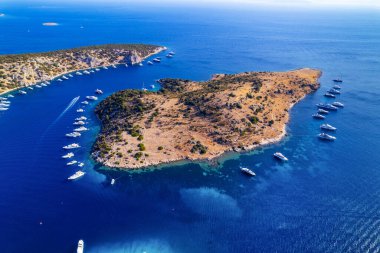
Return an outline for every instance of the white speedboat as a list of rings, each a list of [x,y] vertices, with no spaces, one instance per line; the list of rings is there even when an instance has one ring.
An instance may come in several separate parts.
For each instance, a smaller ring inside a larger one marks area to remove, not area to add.
[[[20,89],[19,94],[24,95],[26,95],[28,93],[22,90],[21,91]]]
[[[344,104],[340,102],[333,102],[332,105],[336,107],[344,107]]]
[[[37,88],[42,88],[42,86],[37,84],[37,85],[34,86]]]
[[[318,136],[320,139],[330,141],[335,141],[336,139],[336,137],[329,135],[325,133],[320,133]]]
[[[64,75],[63,77],[62,75],[62,79],[66,80],[70,79]]]
[[[83,73],[89,75],[90,73],[90,72],[86,70],[84,71],[83,72]]]
[[[103,94],[103,91],[99,89],[96,89],[95,92],[97,94]]]
[[[8,94],[8,98],[14,98],[14,96],[10,94],[9,96]]]
[[[84,125],[87,124],[83,121],[76,121],[72,124],[75,125]]]
[[[85,131],[89,130],[89,129],[83,126],[80,127],[75,129],[74,130],[74,131],[79,132]]]
[[[77,171],[77,172],[68,178],[68,180],[75,180],[83,176],[84,174],[85,176],[85,172],[81,171]],[[83,245],[82,247],[82,251],[77,251],[78,253],[80,252],[82,253],[83,251]],[[79,243],[78,245],[78,250],[79,248]]]
[[[84,163],[82,162],[78,164],[78,167],[83,167],[84,165]]]
[[[129,67],[128,64],[125,64],[125,67]]]
[[[33,87],[29,86],[28,85],[27,89],[32,90],[33,90]]]
[[[71,74],[67,75],[72,78],[74,76]]]
[[[58,79],[57,81],[62,82],[63,80],[62,79]],[[45,85],[44,85],[42,86],[47,86]]]
[[[326,97],[330,98],[334,98],[337,97],[333,94],[329,92],[327,92],[323,95]]]
[[[67,154],[62,156],[62,158],[66,159],[70,158],[74,156],[74,153],[70,152],[71,153],[67,153]]]
[[[141,67],[143,66],[143,63],[141,63],[137,64]]]
[[[153,65],[153,62],[149,61],[146,63],[149,65]]]
[[[320,114],[316,113],[317,114],[313,114],[312,117],[316,119],[325,119],[325,116],[324,116]]]
[[[68,166],[75,165],[73,164],[79,163],[75,160],[72,161],[67,163]]]
[[[247,168],[242,167],[240,168],[241,172],[242,172],[247,175],[250,176],[256,176],[256,174],[251,170]]]
[[[114,68],[116,68],[116,66],[114,65],[111,66]]]
[[[50,85],[51,83],[48,81],[46,81],[46,84]]]
[[[111,179],[111,183],[109,184],[114,185],[115,183],[115,179]]]
[[[47,84],[43,83],[39,84],[44,87],[47,87]],[[61,79],[58,79],[58,81],[60,80],[63,81]]]
[[[82,113],[80,112],[84,112],[84,109],[80,108],[76,110],[78,111],[76,112]]]
[[[90,73],[95,73],[95,71],[94,70],[90,70]]]
[[[100,71],[100,69],[98,68],[96,68],[95,71]]]
[[[89,105],[88,104],[90,103],[87,101],[82,101],[81,104]]]
[[[322,109],[318,109],[318,112],[316,113],[321,114],[328,114],[329,112],[329,111]]]
[[[99,99],[95,96],[86,96],[86,99],[90,100],[94,100],[94,101]]]
[[[81,135],[81,133],[77,132],[71,132],[73,133],[69,133],[64,136],[69,137],[70,137],[74,138],[82,136]]]
[[[80,148],[80,145],[76,143],[74,143],[63,147],[63,149],[73,149]]]
[[[79,75],[84,75],[80,72],[78,71],[74,74]]]
[[[88,119],[84,116],[82,116],[75,119],[75,120],[79,121],[86,120]]]
[[[288,158],[283,155],[282,153],[278,152],[277,152],[273,154],[274,157],[282,161],[288,161]]]
[[[316,105],[317,107],[323,109],[331,111],[336,111],[338,108],[335,106],[331,104],[328,104],[320,103]]]
[[[106,70],[109,68],[105,66],[102,68]]]
[[[328,124],[322,124],[320,127],[321,129],[331,131],[335,131],[338,129]]]

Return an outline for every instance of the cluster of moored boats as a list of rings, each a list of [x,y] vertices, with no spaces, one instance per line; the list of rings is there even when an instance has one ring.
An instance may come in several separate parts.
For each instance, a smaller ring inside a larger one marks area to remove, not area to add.
[[[313,114],[313,118],[320,120],[322,120],[326,119],[327,115],[331,113],[332,111],[336,111],[340,108],[344,108],[344,104],[340,102],[336,101],[335,101],[331,103],[319,103],[316,105],[318,109],[317,113]],[[334,132],[338,129],[337,128],[329,124],[325,123],[320,126],[320,129],[323,131],[317,135],[322,140],[331,141],[335,141],[336,137],[332,135],[327,133],[328,132]],[[333,80],[334,84],[333,87],[327,91],[324,95],[325,97],[330,98],[336,98],[336,96],[341,94],[341,87],[342,86],[338,85],[344,81],[341,79],[335,79]]]
[[[0,97],[0,111],[7,111],[10,107],[11,103],[8,99],[8,98],[12,98],[14,96],[12,95],[8,95],[8,97]]]
[[[65,137],[70,138],[77,138],[82,136],[82,133],[89,130],[85,125],[88,125],[87,118],[83,115],[79,115],[81,116],[76,117],[73,123],[74,128],[73,132],[65,134]],[[62,156],[63,159],[69,159],[66,166],[77,166],[81,168],[84,167],[85,164],[74,159],[75,155],[73,151],[82,147],[77,143],[72,143],[62,147],[69,152]],[[69,177],[68,180],[74,180],[79,178],[85,175],[85,171],[79,170]],[[83,105],[89,104],[88,100],[89,101],[94,101],[98,100],[98,96],[86,96],[86,100],[80,103]],[[95,95],[99,95],[103,94],[103,91],[99,89],[95,89]],[[85,112],[83,106],[75,110],[79,113]]]
[[[330,112],[339,110],[339,108],[343,108],[344,104],[340,102],[335,101],[331,103],[319,103],[316,105],[318,109],[317,113],[312,115],[314,119],[324,120]],[[319,126],[322,131],[317,137],[323,140],[332,141],[336,140],[336,137],[326,132],[335,132],[338,128],[326,123]],[[325,96],[329,98],[334,98],[341,93],[341,86],[338,84],[344,81],[341,79],[333,79],[334,84],[332,88],[326,92]],[[279,152],[273,154],[274,158],[286,163],[289,159]],[[240,167],[241,172],[249,176],[256,176],[255,172],[248,168],[244,167]]]

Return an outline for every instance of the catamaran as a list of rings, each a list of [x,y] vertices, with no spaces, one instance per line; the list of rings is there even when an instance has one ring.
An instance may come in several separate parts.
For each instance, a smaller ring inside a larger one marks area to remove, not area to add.
[[[278,152],[277,152],[273,154],[274,157],[282,161],[288,161],[288,158],[283,155],[282,153]]]

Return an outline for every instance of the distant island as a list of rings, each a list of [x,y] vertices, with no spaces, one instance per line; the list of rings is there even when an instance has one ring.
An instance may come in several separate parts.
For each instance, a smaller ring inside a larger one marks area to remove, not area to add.
[[[183,160],[213,159],[228,151],[251,150],[258,146],[278,141],[285,135],[285,126],[289,119],[289,109],[307,94],[312,92],[319,88],[318,79],[322,73],[318,70],[306,68],[287,72],[248,72],[236,74],[216,74],[210,81],[199,82],[177,79],[160,79],[161,88],[158,92],[134,90],[126,90],[115,93],[107,98],[98,105],[95,111],[102,124],[102,129],[93,147],[92,155],[96,161],[109,167],[132,169]]]
[[[46,22],[41,24],[44,26],[58,26],[59,24],[55,22]]]
[[[15,54],[9,55],[0,55],[0,94],[16,89],[32,85],[40,82],[47,81],[64,74],[80,70],[118,64],[136,64],[142,61],[146,58],[167,48],[153,45],[135,44],[111,44],[109,45],[104,45],[83,47],[71,49],[39,53]]]

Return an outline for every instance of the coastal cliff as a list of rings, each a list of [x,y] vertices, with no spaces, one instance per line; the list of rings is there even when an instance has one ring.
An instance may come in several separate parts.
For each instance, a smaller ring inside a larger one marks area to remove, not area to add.
[[[318,70],[306,68],[287,72],[248,72],[230,75],[226,74],[214,75],[211,80],[203,82],[175,79],[160,79],[161,89],[156,92],[133,90],[126,90],[118,92],[110,96],[98,105],[95,111],[101,122],[102,129],[93,147],[93,157],[99,162],[107,166],[131,169],[144,167],[182,160],[213,159],[228,151],[249,150],[264,144],[277,141],[285,135],[285,126],[289,119],[289,109],[306,95],[319,88],[318,79],[322,73]]]
[[[118,64],[136,64],[148,57],[166,49],[163,47],[153,45],[133,44],[111,44],[109,45],[104,45],[83,47],[71,49],[40,53],[19,54],[7,55],[0,55],[0,94],[11,90],[24,87],[35,84],[39,82],[48,81],[63,74],[80,70]]]

